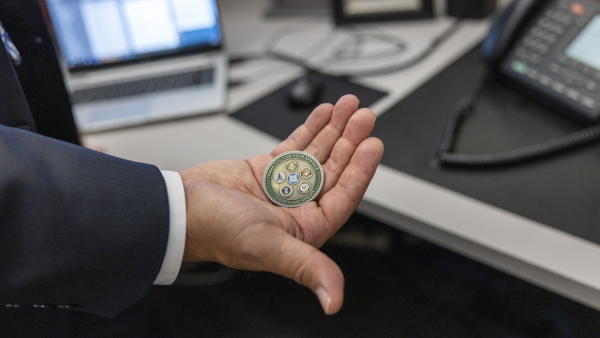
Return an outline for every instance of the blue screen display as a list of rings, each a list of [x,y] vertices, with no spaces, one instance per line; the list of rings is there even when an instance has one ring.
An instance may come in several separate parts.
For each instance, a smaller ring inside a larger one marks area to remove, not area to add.
[[[600,70],[600,14],[594,18],[569,46],[566,52],[567,56],[585,64],[598,70]]]
[[[72,69],[76,68],[118,63],[150,56],[221,45],[222,39],[216,0],[46,0],[52,23],[66,67]]]

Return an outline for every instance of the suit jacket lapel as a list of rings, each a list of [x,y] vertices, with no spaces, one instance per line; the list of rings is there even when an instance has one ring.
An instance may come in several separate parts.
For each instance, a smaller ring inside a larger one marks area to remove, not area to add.
[[[4,44],[8,53],[11,57],[13,61],[14,64],[18,66],[21,62],[22,61],[21,56],[18,50],[11,40],[8,34],[4,28],[1,22],[0,23],[0,38]]]
[[[0,124],[32,131],[36,130],[34,121],[27,102],[21,87],[13,65],[13,59],[9,54],[7,48],[0,48]]]

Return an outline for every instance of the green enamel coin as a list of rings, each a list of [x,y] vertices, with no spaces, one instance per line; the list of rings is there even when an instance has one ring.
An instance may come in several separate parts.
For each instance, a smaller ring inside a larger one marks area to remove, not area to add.
[[[316,158],[309,154],[301,151],[291,151],[279,155],[272,160],[266,168],[263,177],[263,188],[265,193],[272,202],[280,206],[291,208],[299,207],[315,199],[321,191],[324,180],[324,173],[321,165]]]

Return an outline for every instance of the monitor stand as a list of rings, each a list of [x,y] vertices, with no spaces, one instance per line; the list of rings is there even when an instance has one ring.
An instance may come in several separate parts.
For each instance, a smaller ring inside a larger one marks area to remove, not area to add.
[[[265,13],[265,17],[270,18],[297,16],[307,16],[313,15],[317,16],[320,15],[327,16],[331,15],[330,1],[326,0],[304,0],[300,1],[294,0],[272,0],[269,8]]]

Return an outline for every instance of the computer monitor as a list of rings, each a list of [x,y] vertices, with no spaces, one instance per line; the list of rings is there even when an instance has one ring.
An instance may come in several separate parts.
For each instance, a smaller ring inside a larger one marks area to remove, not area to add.
[[[411,19],[430,18],[434,16],[433,0],[332,0],[334,7],[336,24],[340,25],[365,22],[385,21]]]
[[[210,49],[220,48],[222,44],[222,32],[220,26],[216,0],[45,0],[60,48],[65,66],[72,71],[101,67],[193,52]]]

